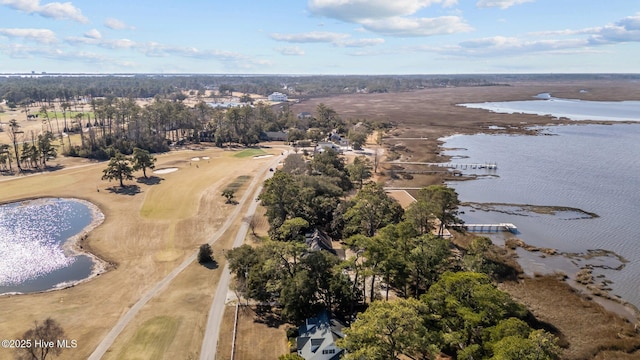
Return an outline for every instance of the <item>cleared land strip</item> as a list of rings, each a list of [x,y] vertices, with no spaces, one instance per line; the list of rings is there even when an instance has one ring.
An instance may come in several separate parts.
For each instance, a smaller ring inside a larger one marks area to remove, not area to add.
[[[215,297],[213,301],[208,315],[206,328],[200,354],[200,360],[213,360],[216,356],[219,334],[223,316],[226,297],[228,291],[231,275],[227,264],[226,263],[216,290]],[[243,221],[235,237],[232,247],[239,247],[243,242],[249,229],[249,221]],[[254,215],[259,202],[254,200],[249,207],[244,218],[249,219]],[[259,194],[262,190],[262,184],[256,189],[255,194]],[[268,172],[264,178],[269,178],[274,173]],[[283,156],[278,158],[279,162]]]
[[[186,259],[168,275],[160,281],[141,298],[121,317],[115,325],[97,346],[93,353],[89,356],[88,360],[97,360],[101,359],[114,342],[117,337],[144,306],[156,295],[162,290],[181,272],[195,260],[197,256],[197,252],[195,252]],[[209,241],[210,245],[214,243],[224,234],[239,215],[243,206],[250,196],[255,196],[254,188],[263,181],[263,176],[257,176],[252,181],[232,213],[227,219],[220,229],[214,233]],[[276,165],[284,156],[281,155],[266,166],[264,171],[268,174],[267,169]],[[216,299],[218,295],[216,291]],[[224,302],[224,295],[222,301]]]

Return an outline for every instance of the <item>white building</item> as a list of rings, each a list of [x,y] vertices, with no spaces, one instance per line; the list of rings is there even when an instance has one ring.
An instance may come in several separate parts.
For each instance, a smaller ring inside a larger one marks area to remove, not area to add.
[[[288,101],[287,95],[279,92],[275,92],[268,96],[268,99],[269,101],[280,102]]]

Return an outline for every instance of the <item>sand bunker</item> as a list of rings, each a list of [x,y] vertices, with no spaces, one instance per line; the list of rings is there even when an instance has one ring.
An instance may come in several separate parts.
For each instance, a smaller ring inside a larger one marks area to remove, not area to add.
[[[177,171],[179,169],[177,168],[162,168],[164,169],[159,169],[152,172],[155,174],[165,174]]]
[[[266,158],[274,156],[275,155],[269,154],[268,155],[264,155],[258,156],[253,157],[253,159],[259,159]]]

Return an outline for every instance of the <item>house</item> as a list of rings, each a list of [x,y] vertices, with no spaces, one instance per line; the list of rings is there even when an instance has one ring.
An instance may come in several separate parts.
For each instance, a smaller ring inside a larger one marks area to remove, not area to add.
[[[341,135],[334,131],[329,136],[329,141],[335,142],[339,142],[343,140],[342,139]]]
[[[307,360],[337,360],[343,354],[344,350],[336,346],[335,342],[339,339],[344,337],[342,330],[344,326],[336,320],[330,318],[330,314],[326,311],[322,311],[317,317],[306,319],[305,324],[299,328],[299,335],[297,338],[297,354]]]
[[[315,251],[324,250],[329,252],[337,256],[341,259],[345,259],[345,253],[344,249],[334,249],[332,245],[332,241],[328,234],[321,230],[315,228],[311,231],[305,233],[305,243],[310,251]]]
[[[279,92],[275,92],[268,96],[268,100],[270,101],[279,102],[284,102],[288,101],[288,99],[287,95]]]
[[[305,242],[310,251],[326,250],[336,255],[336,251],[333,249],[331,240],[327,234],[317,228],[312,231],[305,233]]]
[[[303,111],[305,112],[298,113],[297,115],[297,119],[301,120],[304,119],[308,119],[312,117],[312,114],[309,112]]]
[[[332,149],[337,152],[341,153],[342,149],[336,144],[332,142],[319,142],[316,146],[316,150],[320,152],[324,151],[327,149]]]
[[[221,103],[215,102],[210,102],[206,104],[214,108],[220,108],[225,109],[237,107],[241,107],[246,105],[238,102],[219,102]]]

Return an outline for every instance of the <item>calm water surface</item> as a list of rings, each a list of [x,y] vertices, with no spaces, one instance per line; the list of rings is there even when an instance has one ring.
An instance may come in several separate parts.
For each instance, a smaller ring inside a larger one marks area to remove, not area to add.
[[[92,270],[93,260],[86,256],[75,256],[64,251],[62,246],[66,240],[79,233],[92,222],[92,212],[88,205],[82,202],[69,199],[46,198],[4,205],[0,206],[0,294],[11,292],[33,292],[51,289],[60,284],[81,280],[89,276]]]
[[[496,102],[474,103],[460,104],[460,106],[483,109],[498,113],[518,113],[544,115],[552,115],[557,118],[563,117],[573,120],[617,121],[640,121],[640,101],[590,101],[570,99],[555,98],[546,93],[537,95],[535,100]]]
[[[497,171],[466,170],[481,175],[498,175],[483,177],[477,180],[451,183],[464,202],[489,202],[573,207],[597,214],[601,217],[590,219],[577,219],[569,214],[558,216],[530,213],[526,216],[466,209],[462,218],[468,223],[515,223],[521,233],[517,236],[534,246],[555,248],[564,252],[584,252],[590,249],[606,249],[621,255],[629,261],[622,270],[595,269],[594,274],[603,274],[613,282],[613,292],[640,308],[640,124],[617,124],[613,125],[580,125],[551,127],[545,131],[549,136],[472,135],[447,137],[445,147],[458,149],[447,151],[447,155],[458,155],[452,162],[467,163],[497,162]]]

